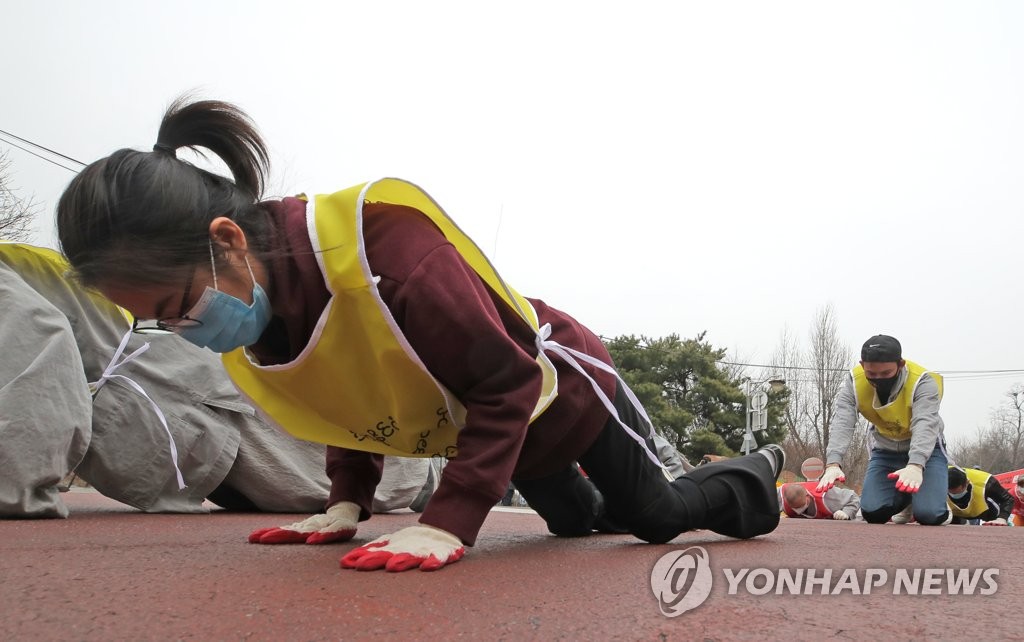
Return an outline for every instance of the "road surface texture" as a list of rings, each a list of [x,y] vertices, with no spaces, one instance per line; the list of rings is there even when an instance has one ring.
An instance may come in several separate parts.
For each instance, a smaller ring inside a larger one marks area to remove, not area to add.
[[[338,558],[355,545],[417,522],[413,513],[379,515],[362,525],[354,542],[322,546],[247,544],[246,534],[259,527],[288,523],[301,516],[215,512],[209,515],[147,515],[87,491],[63,494],[73,513],[69,520],[0,520],[0,640],[452,640],[749,640],[1007,639],[1014,635],[1023,591],[1024,528],[892,525],[785,519],[772,535],[740,542],[705,531],[686,532],[668,545],[646,545],[626,535],[565,539],[549,536],[540,518],[525,509],[493,510],[477,543],[462,561],[436,572],[361,572],[339,569]],[[662,573],[660,600],[652,588],[652,573],[661,558],[697,546],[705,550],[711,580],[709,596],[698,606],[672,617],[664,615],[699,593],[698,573]],[[973,595],[950,582],[974,578]]]

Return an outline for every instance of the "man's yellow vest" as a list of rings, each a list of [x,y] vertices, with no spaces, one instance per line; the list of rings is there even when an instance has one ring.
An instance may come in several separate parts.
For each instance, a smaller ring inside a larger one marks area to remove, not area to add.
[[[920,379],[926,375],[931,376],[937,383],[940,401],[943,394],[943,379],[941,375],[927,370],[919,365],[906,359],[907,378],[900,392],[895,399],[886,405],[880,407],[876,405],[877,395],[875,389],[867,380],[863,367],[859,365],[852,369],[852,373],[859,412],[874,425],[881,435],[893,440],[901,441],[911,438],[910,424],[912,417],[913,394]]]
[[[962,509],[956,506],[947,495],[947,502],[949,510],[953,513],[953,515],[960,518],[971,519],[977,518],[988,510],[988,506],[985,497],[985,487],[991,475],[986,472],[974,469],[963,469],[972,487],[970,497],[970,501],[966,507]]]
[[[366,259],[362,231],[362,210],[365,202],[379,202],[410,206],[426,215],[488,286],[536,331],[540,331],[537,314],[528,301],[507,285],[477,246],[463,233],[432,198],[415,185],[398,179],[384,179],[307,200],[307,228],[331,297],[307,345],[293,362],[260,367],[243,348],[223,355],[226,369],[238,388],[273,421],[296,437],[326,444],[389,455],[423,457],[456,455],[456,436],[466,419],[466,408],[429,373],[404,336],[378,292],[374,276]],[[530,421],[540,415],[557,396],[557,376],[553,365],[541,350],[536,360],[543,373],[542,392]]]

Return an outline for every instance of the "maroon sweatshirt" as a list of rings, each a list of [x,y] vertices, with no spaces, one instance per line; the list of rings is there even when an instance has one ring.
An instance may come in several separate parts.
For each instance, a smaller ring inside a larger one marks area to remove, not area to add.
[[[541,369],[536,365],[535,333],[476,274],[428,218],[414,208],[369,202],[364,208],[363,227],[367,259],[383,299],[413,349],[435,378],[457,397],[467,410],[467,420],[457,439],[458,455],[447,462],[440,482],[419,522],[446,530],[471,546],[488,512],[503,495],[511,478],[538,478],[567,467],[591,445],[609,416],[588,381],[557,356],[548,353],[558,372],[558,397],[532,425],[528,422],[541,390]],[[292,198],[264,203],[278,227],[269,265],[271,280],[269,294],[275,315],[262,338],[250,349],[263,365],[287,363],[301,352],[330,296],[307,233],[304,201]],[[327,469],[332,485],[328,506],[343,500],[358,503],[366,520],[382,468],[382,456],[328,445]],[[600,339],[570,316],[531,298],[542,325],[551,323],[551,340],[612,363]],[[581,363],[611,399],[616,383],[610,374]]]

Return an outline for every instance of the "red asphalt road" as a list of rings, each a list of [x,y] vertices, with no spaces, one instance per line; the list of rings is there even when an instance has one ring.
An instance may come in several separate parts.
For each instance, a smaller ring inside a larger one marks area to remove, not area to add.
[[[436,572],[361,572],[338,569],[338,558],[354,545],[416,522],[414,513],[379,515],[362,524],[355,542],[323,546],[246,544],[246,534],[259,527],[293,522],[292,516],[256,514],[143,515],[94,493],[64,493],[73,515],[68,520],[0,521],[0,640],[228,640],[471,639],[475,640],[734,639],[995,639],[1017,637],[1014,624],[1024,590],[1021,556],[1024,528],[888,525],[785,519],[773,534],[748,541],[733,540],[705,531],[686,532],[668,545],[646,545],[627,535],[562,540],[548,535],[540,518],[529,512],[491,512],[478,541],[462,561]],[[733,596],[724,570],[761,569],[834,569],[833,587],[843,569],[886,569],[890,582],[866,595],[818,595],[767,594],[755,597],[741,583]],[[711,594],[701,606],[673,618],[663,616],[650,585],[653,566],[664,554],[699,545],[708,551],[713,580]],[[1000,569],[993,595],[893,595],[895,569],[980,568]]]

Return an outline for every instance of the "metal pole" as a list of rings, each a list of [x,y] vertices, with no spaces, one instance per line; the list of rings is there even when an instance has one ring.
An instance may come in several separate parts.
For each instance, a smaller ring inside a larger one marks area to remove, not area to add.
[[[752,441],[750,401],[750,383],[748,379],[745,388],[745,404],[746,430],[743,444],[744,454],[749,455]]]

